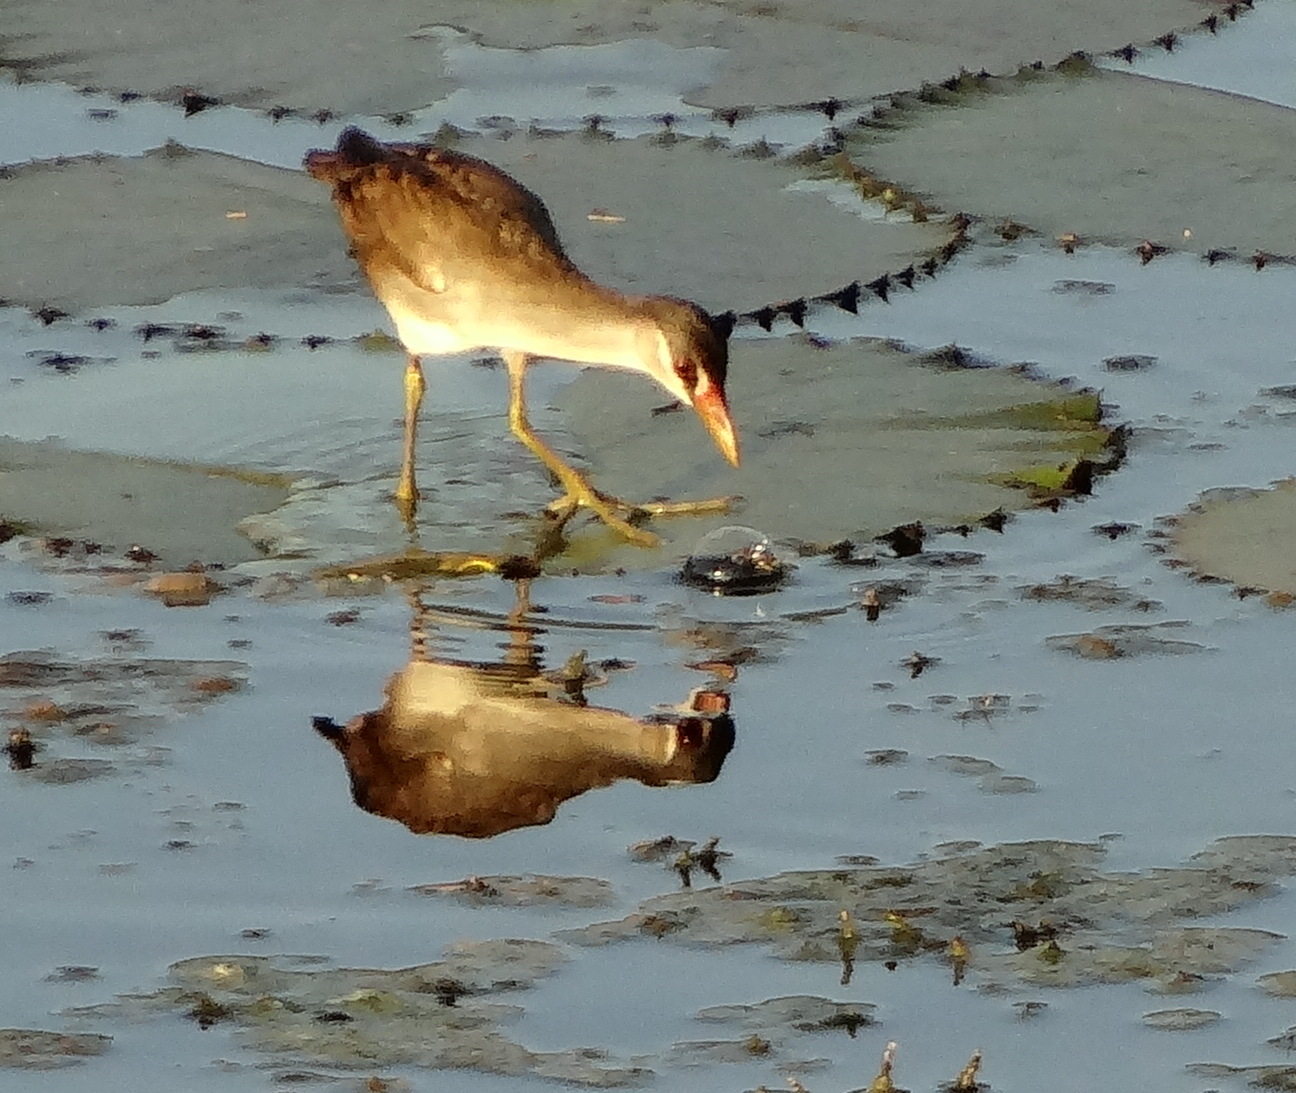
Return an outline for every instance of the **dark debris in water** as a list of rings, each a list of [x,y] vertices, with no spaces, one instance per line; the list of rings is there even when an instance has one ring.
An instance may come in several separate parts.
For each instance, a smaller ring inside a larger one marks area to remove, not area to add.
[[[23,728],[17,728],[10,731],[8,741],[4,749],[9,761],[10,768],[17,771],[30,770],[34,764],[34,758],[38,747],[32,739],[30,730]]]
[[[92,365],[111,363],[114,358],[96,358],[80,354],[75,354],[52,350],[35,350],[27,352],[27,357],[33,360],[40,366],[61,374],[74,374],[83,368]]]
[[[921,521],[902,525],[875,537],[875,541],[886,544],[891,549],[895,556],[900,558],[911,557],[920,553],[926,538],[926,531]]]
[[[1142,354],[1128,354],[1130,355],[1115,356],[1104,359],[1103,364],[1105,370],[1109,372],[1125,372],[1146,371],[1154,367],[1158,359],[1154,356]]]
[[[860,597],[859,607],[864,610],[869,621],[876,622],[882,611],[898,606],[905,597],[918,593],[922,589],[919,580],[894,580],[877,582],[855,589]]]
[[[1109,295],[1116,291],[1113,283],[1082,280],[1063,279],[1055,282],[1051,291],[1056,294],[1097,296],[1104,295]]]
[[[641,841],[631,845],[627,851],[632,860],[642,863],[659,863],[671,861],[680,854],[691,851],[697,844],[691,840],[676,838],[670,834],[653,839]]]
[[[1136,524],[1117,521],[1112,521],[1101,525],[1096,525],[1091,529],[1094,533],[1114,541],[1127,535],[1140,527]]]
[[[179,93],[178,101],[184,112],[185,117],[190,117],[207,109],[220,105],[220,99],[206,95],[191,88],[186,88]]]
[[[694,871],[699,871],[716,884],[722,883],[720,865],[734,856],[730,852],[719,849],[719,836],[712,836],[700,846],[692,840],[681,840],[668,835],[658,839],[636,843],[627,849],[633,860],[644,862],[660,862],[676,873],[683,888],[691,888]]]
[[[93,981],[101,978],[98,967],[82,965],[66,965],[58,967],[53,973],[45,977],[47,982],[62,983],[79,983]]]
[[[274,335],[262,333],[241,342],[230,339],[226,327],[204,323],[160,323],[149,321],[136,326],[134,332],[147,344],[159,339],[169,340],[176,351],[183,352],[206,351],[222,351],[240,347],[249,348],[269,348],[278,340]]]
[[[50,603],[54,598],[53,593],[42,590],[13,590],[6,594],[6,600],[11,604],[17,606],[40,606]]]
[[[923,674],[926,669],[937,665],[941,662],[941,658],[928,656],[918,651],[914,651],[900,663],[909,673],[910,679],[916,679]]]
[[[942,569],[974,567],[981,564],[985,558],[984,554],[973,551],[944,550],[944,551],[923,552],[914,556],[910,561],[913,566],[924,569]]]

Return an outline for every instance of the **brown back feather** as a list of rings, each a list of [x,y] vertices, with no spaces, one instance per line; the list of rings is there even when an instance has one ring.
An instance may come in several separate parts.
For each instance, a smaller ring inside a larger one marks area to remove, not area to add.
[[[335,150],[311,151],[304,162],[311,176],[332,186],[334,200],[355,255],[375,284],[396,271],[427,291],[438,291],[478,275],[483,259],[494,261],[497,271],[508,277],[510,268],[522,277],[565,276],[577,271],[563,249],[550,215],[539,197],[498,168],[475,157],[415,143],[383,144],[356,130],[346,130]]]

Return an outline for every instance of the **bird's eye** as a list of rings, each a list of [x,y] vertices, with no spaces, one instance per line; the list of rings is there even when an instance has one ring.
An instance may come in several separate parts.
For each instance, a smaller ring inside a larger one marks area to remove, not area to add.
[[[675,371],[686,391],[692,392],[696,389],[698,378],[698,371],[696,363],[691,359],[686,359],[675,364]]]

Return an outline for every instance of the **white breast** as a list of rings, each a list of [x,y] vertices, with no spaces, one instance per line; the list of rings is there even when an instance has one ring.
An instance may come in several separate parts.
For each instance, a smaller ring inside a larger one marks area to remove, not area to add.
[[[482,347],[475,342],[465,339],[461,331],[443,322],[431,321],[401,307],[388,304],[388,310],[397,329],[398,337],[408,351],[417,355],[440,355],[461,352]]]

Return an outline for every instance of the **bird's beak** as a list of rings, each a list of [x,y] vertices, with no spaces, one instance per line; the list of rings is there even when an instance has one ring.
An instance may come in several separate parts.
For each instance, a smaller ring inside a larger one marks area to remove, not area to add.
[[[726,459],[736,468],[740,463],[738,442],[724,395],[718,388],[710,388],[704,391],[696,393],[693,400],[693,406],[704,426]]]

